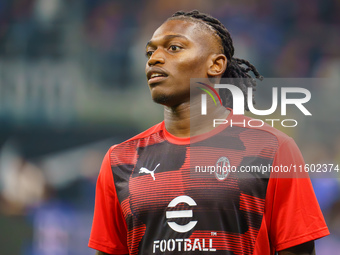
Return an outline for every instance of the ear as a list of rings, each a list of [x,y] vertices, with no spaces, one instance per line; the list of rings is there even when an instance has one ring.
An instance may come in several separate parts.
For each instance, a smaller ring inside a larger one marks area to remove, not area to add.
[[[221,77],[224,72],[225,72],[227,65],[227,59],[225,55],[223,54],[215,54],[211,55],[210,59],[207,74],[208,72],[208,76],[213,77]]]

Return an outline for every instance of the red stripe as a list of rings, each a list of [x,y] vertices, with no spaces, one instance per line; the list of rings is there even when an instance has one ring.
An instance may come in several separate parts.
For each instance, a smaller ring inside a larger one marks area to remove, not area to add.
[[[263,214],[264,207],[265,203],[265,200],[260,198],[259,198],[244,194],[241,193],[240,198],[240,210],[247,211],[247,212],[251,211],[259,214]]]
[[[128,241],[129,253],[130,255],[134,255],[138,254],[139,248],[138,250],[139,244],[145,233],[146,227],[144,224],[142,226],[136,227],[128,232]]]
[[[161,136],[159,132],[153,134],[149,137],[142,138],[138,140],[138,147],[146,147],[155,144],[163,142],[166,139],[162,136]]]
[[[150,175],[145,175],[137,177],[131,178],[129,183],[130,191],[130,203],[132,211],[137,215],[141,215],[146,214],[153,210],[161,210],[167,207],[169,202],[176,197],[180,195],[184,195],[184,191],[181,173],[180,171],[172,171],[168,172],[155,173],[155,182]]]
[[[156,134],[152,134],[150,137],[142,138],[138,139],[140,140],[134,140],[124,143],[117,145],[112,151],[110,157],[111,166],[116,167],[114,166],[123,165],[132,165],[136,164],[138,155],[137,154],[137,148],[144,147],[163,142],[164,141],[164,137],[163,137],[158,133],[154,133]]]
[[[125,219],[130,215],[132,214],[131,211],[130,205],[130,201],[129,197],[127,198],[123,201],[122,200],[121,206]]]
[[[123,165],[130,165],[136,164],[137,160],[136,146],[134,141],[131,143],[125,143],[117,146],[111,151],[110,160],[111,166],[116,167],[114,166]]]

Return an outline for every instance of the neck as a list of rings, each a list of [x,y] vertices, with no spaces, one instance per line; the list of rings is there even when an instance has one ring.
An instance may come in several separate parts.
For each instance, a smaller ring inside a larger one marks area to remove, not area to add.
[[[210,131],[214,128],[212,124],[214,119],[226,119],[230,112],[224,107],[220,105],[216,107],[212,102],[206,107],[209,109],[207,115],[202,116],[200,111],[201,103],[200,99],[196,100],[192,100],[173,107],[164,106],[164,117],[165,127],[169,133],[175,136],[180,137],[189,137],[199,135]]]

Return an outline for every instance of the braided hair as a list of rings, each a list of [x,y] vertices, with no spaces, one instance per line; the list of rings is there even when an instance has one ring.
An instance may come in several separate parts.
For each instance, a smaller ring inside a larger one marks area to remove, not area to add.
[[[247,72],[251,71],[257,79],[261,80],[264,78],[259,73],[255,67],[250,62],[246,60],[233,57],[234,53],[234,49],[233,42],[231,36],[229,32],[223,24],[217,19],[207,14],[201,13],[196,10],[194,10],[189,12],[179,11],[172,15],[168,20],[181,19],[187,19],[194,22],[201,22],[205,24],[212,29],[221,40],[222,52],[227,58],[227,68],[221,78],[230,78],[231,80],[232,83],[240,88],[246,96],[248,87],[251,87],[254,92],[256,85],[256,80]],[[225,89],[220,89],[219,92],[223,105],[226,107],[232,108],[233,103],[232,96],[229,90]],[[245,100],[245,109],[249,111],[247,100]],[[231,79],[232,78],[239,78],[237,79]],[[254,101],[254,95],[253,97],[253,103]],[[245,65],[246,67],[241,66]]]

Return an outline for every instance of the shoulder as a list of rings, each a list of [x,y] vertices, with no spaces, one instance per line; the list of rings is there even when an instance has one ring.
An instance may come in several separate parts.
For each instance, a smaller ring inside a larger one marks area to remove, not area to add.
[[[141,142],[139,141],[148,140],[149,144],[150,142],[150,138],[157,139],[157,136],[160,140],[160,136],[162,131],[164,127],[164,122],[161,122],[157,124],[144,131],[121,143],[114,145],[109,149],[109,153],[113,151],[131,147],[135,147]]]
[[[263,136],[263,140],[264,144],[267,140],[267,138],[270,138],[276,140],[279,146],[287,142],[290,143],[295,141],[289,136],[283,132],[273,127],[267,123],[262,120],[252,118],[247,116],[239,115],[233,115],[232,118],[233,124],[234,122],[236,127],[237,126],[243,128],[247,134],[248,139],[253,139],[251,138],[258,136]]]

